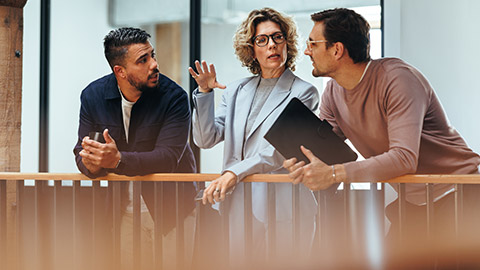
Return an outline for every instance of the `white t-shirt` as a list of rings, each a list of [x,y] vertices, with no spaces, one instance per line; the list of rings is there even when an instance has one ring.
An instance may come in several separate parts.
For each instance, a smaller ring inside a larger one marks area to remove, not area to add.
[[[122,100],[122,110],[124,127],[126,138],[127,144],[128,142],[129,128],[131,113],[132,108],[135,103],[136,102],[131,102],[126,99],[121,91],[119,87],[118,87]],[[127,205],[126,212],[129,213],[133,213],[133,182],[129,182],[129,204]],[[148,209],[143,199],[143,196],[141,196],[141,212],[148,212]]]

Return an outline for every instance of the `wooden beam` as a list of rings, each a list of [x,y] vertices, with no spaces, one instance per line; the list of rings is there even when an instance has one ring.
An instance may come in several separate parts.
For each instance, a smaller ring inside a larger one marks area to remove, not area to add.
[[[28,0],[0,0],[0,6],[12,7],[17,8],[23,8],[25,5],[27,1]]]
[[[10,7],[0,6],[0,74],[2,74],[0,81],[0,171],[19,171],[20,167],[21,112],[22,92],[22,55],[23,23],[23,9]]]
[[[160,72],[168,77],[180,85],[182,84],[182,74],[187,71],[181,69],[182,44],[181,40],[182,26],[178,21],[173,23],[165,24],[160,24],[156,26],[156,38],[155,45],[158,65]]]
[[[23,8],[28,0],[15,1],[17,0],[0,0],[0,97],[0,171],[7,172],[16,172],[20,170],[20,150],[21,128],[22,86],[22,60],[23,38]],[[7,242],[8,249],[7,256],[6,269],[16,269],[17,257],[17,250],[16,245],[17,241],[16,224],[16,183],[7,181],[6,194]]]

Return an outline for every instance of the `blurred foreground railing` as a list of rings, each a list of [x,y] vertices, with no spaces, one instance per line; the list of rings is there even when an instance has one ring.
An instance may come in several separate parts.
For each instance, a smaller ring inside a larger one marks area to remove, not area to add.
[[[28,173],[0,173],[0,250],[0,262],[7,262],[7,254],[16,254],[16,258],[8,263],[0,263],[0,269],[222,269],[236,268],[231,263],[233,254],[229,250],[234,244],[230,238],[228,214],[219,216],[210,206],[204,206],[197,202],[193,217],[193,226],[186,220],[184,187],[185,183],[197,182],[197,189],[220,175],[214,174],[161,174],[133,177],[110,174],[100,179],[90,179],[81,174]],[[456,236],[461,232],[463,219],[463,185],[480,184],[480,175],[409,175],[378,183],[367,184],[367,188],[358,189],[352,184],[347,184],[333,193],[329,191],[316,191],[315,196],[318,203],[313,246],[308,250],[298,244],[302,225],[298,185],[293,188],[292,218],[291,237],[293,245],[289,247],[293,258],[305,258],[306,253],[311,260],[288,259],[298,270],[303,266],[310,269],[312,263],[321,263],[324,269],[360,268],[375,269],[391,268],[385,264],[386,251],[389,244],[384,241],[388,225],[385,221],[385,182],[398,187],[398,215],[401,231],[408,218],[405,205],[405,183],[425,183],[427,234],[432,234],[430,229],[435,221],[432,191],[433,183],[455,184],[454,209]],[[252,182],[268,182],[268,228],[265,246],[259,248],[265,250],[264,263],[277,266],[279,246],[275,223],[277,213],[275,203],[276,196],[273,183],[290,183],[287,175],[253,175],[244,180],[244,246],[246,259],[255,257],[254,220],[252,213]],[[164,219],[163,193],[166,184],[175,185],[175,227],[174,233],[166,232],[161,222],[151,222]],[[126,220],[122,205],[121,183],[133,182],[132,211],[131,220]],[[142,207],[141,191],[143,182],[153,183],[154,206],[146,215]],[[398,262],[408,255],[410,259],[419,258],[429,252],[421,249],[413,256],[406,251],[391,260]],[[16,203],[7,203],[6,190],[13,182],[16,187]],[[7,207],[14,210],[16,222],[15,228],[7,227]],[[12,233],[16,234],[13,243],[7,241],[7,236]],[[473,246],[469,243],[461,251],[467,254]],[[457,259],[455,266],[461,270],[461,265]],[[450,255],[448,247],[443,252]],[[223,205],[221,211],[228,211]],[[290,269],[283,263],[284,269]]]

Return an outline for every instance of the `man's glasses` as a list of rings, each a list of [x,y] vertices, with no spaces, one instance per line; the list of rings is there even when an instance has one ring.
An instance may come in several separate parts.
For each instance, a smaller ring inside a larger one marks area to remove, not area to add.
[[[325,43],[330,41],[326,40],[306,40],[307,50],[310,51],[312,50],[312,43]]]
[[[284,43],[286,39],[285,38],[284,34],[280,32],[276,32],[276,33],[269,35],[263,34],[255,36],[253,39],[254,42],[257,46],[262,47],[266,46],[269,42],[270,37],[271,38],[275,44],[279,44]]]

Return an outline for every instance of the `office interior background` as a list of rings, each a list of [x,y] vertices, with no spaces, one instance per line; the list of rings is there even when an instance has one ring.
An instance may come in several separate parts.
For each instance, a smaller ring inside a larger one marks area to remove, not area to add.
[[[220,82],[225,83],[250,75],[235,57],[232,45],[232,39],[235,29],[253,8],[272,7],[293,16],[299,28],[299,49],[302,55],[297,62],[297,75],[315,85],[321,93],[327,79],[311,77],[311,63],[309,58],[303,55],[306,40],[313,24],[310,19],[310,14],[327,8],[340,7],[354,8],[371,22],[372,58],[387,57],[400,57],[423,72],[432,84],[444,107],[451,123],[460,133],[475,152],[480,153],[480,141],[477,115],[480,115],[480,87],[477,81],[480,73],[478,47],[480,39],[477,23],[477,13],[480,8],[480,0],[383,0],[303,0],[294,1],[284,0],[202,0],[201,5],[201,59],[215,64]],[[81,90],[94,80],[111,72],[103,54],[103,37],[112,29],[122,26],[140,27],[152,34],[152,44],[156,48],[160,71],[175,80],[187,91],[190,87],[188,74],[190,42],[189,38],[190,0],[144,0],[140,1],[118,0],[50,0],[50,40],[48,78],[49,82],[48,149],[48,172],[77,172],[72,149],[76,142]],[[40,55],[40,28],[41,0],[28,0],[24,10],[23,88],[22,112],[21,172],[39,172],[39,116]],[[224,147],[218,145],[212,149],[200,151],[202,173],[220,173]],[[222,90],[216,90],[216,97],[219,102]]]

